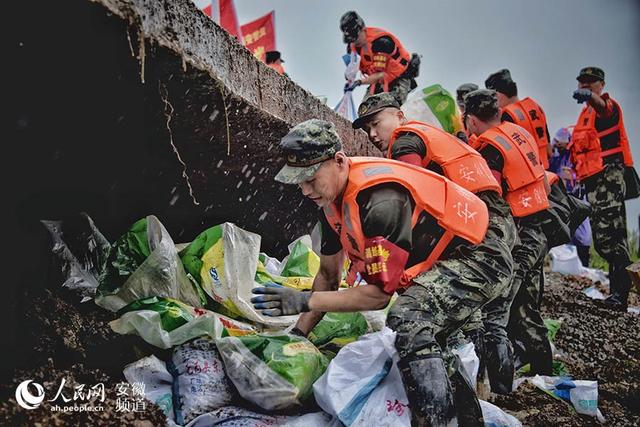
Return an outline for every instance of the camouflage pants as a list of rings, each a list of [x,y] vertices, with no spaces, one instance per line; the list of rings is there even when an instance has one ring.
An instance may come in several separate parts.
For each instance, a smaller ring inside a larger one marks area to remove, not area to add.
[[[521,244],[514,251],[514,258],[517,264],[514,280],[508,298],[503,307],[495,307],[501,315],[495,318],[504,321],[504,316],[508,313],[508,321],[507,330],[509,338],[516,346],[516,353],[522,360],[531,362],[532,372],[549,375],[551,374],[551,354],[550,343],[547,336],[547,330],[540,313],[543,289],[543,275],[542,270],[545,256],[547,252],[547,238],[539,227],[521,226],[520,231]]]
[[[502,294],[509,285],[513,274],[514,264],[510,249],[517,238],[516,226],[510,216],[506,217],[490,214],[489,226],[484,242],[474,246],[461,245],[448,260],[436,262],[432,268],[413,279],[414,284],[399,296],[389,313],[386,324],[397,333],[396,346],[401,358],[406,359],[440,356],[447,350],[447,339],[474,316],[478,316],[482,307],[497,296]]]
[[[413,79],[406,77],[400,77],[393,81],[389,85],[389,93],[391,93],[401,106],[405,102],[408,96],[412,89],[412,83]],[[379,93],[383,92],[382,85],[378,84],[377,83],[374,93]],[[369,86],[365,94],[364,99],[370,94],[371,87]]]
[[[608,164],[603,171],[591,178],[587,184],[587,199],[592,208],[591,221],[593,240],[596,251],[609,263],[609,275],[612,292],[619,288],[624,289],[630,287],[630,280],[625,269],[631,262],[627,240],[627,232],[625,203],[624,196],[625,192],[624,169],[622,164]]]

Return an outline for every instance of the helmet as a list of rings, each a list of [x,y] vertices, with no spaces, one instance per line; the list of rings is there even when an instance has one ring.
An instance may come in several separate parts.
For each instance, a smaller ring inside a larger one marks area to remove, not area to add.
[[[344,43],[353,43],[357,38],[359,31],[363,29],[365,26],[363,19],[354,11],[348,11],[341,17],[340,22],[340,28],[343,33],[343,39]]]

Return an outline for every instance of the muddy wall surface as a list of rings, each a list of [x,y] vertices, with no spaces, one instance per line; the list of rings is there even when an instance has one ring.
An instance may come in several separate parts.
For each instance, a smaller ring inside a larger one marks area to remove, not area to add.
[[[370,154],[364,137],[304,89],[255,60],[248,50],[195,8],[189,0],[144,1],[70,0],[62,2],[14,2],[11,7],[9,25],[5,29],[9,43],[8,85],[3,97],[8,105],[6,144],[11,149],[3,173],[7,240],[12,248],[6,262],[5,293],[9,306],[4,312],[10,326],[17,313],[29,309],[29,301],[21,301],[25,288],[42,286],[48,282],[48,248],[38,220],[59,218],[85,210],[110,241],[118,237],[132,222],[148,214],[157,215],[177,242],[187,242],[203,229],[228,220],[263,236],[263,250],[282,257],[288,242],[310,230],[318,216],[315,206],[301,197],[297,189],[272,181],[282,163],[277,155],[277,143],[292,125],[313,117],[334,121],[349,154]],[[20,326],[7,328],[10,335],[20,334]],[[12,337],[2,343],[12,348]]]

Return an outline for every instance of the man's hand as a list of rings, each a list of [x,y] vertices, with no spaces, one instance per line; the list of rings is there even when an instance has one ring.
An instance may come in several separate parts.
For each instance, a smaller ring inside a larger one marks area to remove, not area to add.
[[[577,103],[581,103],[588,102],[591,98],[592,92],[590,89],[584,88],[580,88],[582,89],[578,89],[573,92],[573,98],[577,100]]]
[[[357,79],[351,83],[347,82],[346,84],[345,82],[344,91],[345,93],[351,91],[355,90],[354,89],[362,84],[361,80]]]
[[[272,283],[268,283],[265,287],[253,288],[252,293],[261,295],[251,298],[255,309],[260,310],[263,315],[270,316],[278,316],[293,315],[309,311],[308,305],[312,292],[301,292]]]

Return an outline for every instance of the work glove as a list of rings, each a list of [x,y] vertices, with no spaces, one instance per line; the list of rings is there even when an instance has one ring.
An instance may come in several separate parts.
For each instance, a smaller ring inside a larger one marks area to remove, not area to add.
[[[252,298],[251,301],[255,309],[260,310],[263,315],[270,316],[278,316],[293,315],[309,311],[308,302],[313,292],[303,292],[281,286],[274,283],[267,283],[266,286],[252,289],[252,293],[261,295]]]
[[[592,93],[590,89],[583,88],[579,89],[578,89],[573,92],[573,98],[577,100],[577,103],[583,103],[588,101],[591,97]]]
[[[347,82],[344,87],[344,92],[353,91],[354,89],[362,84],[361,80],[357,79],[351,83]]]

